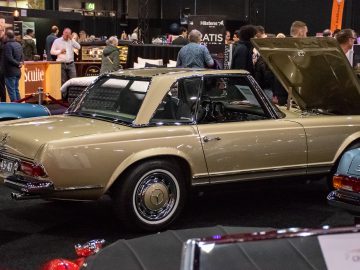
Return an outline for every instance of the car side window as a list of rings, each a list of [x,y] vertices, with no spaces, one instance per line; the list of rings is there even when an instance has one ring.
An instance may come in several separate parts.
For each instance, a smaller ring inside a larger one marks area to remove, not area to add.
[[[177,81],[173,84],[161,102],[156,110],[154,115],[150,123],[162,124],[183,123],[191,123],[195,121],[195,114],[197,102],[199,98],[199,94],[201,89],[202,81],[198,76],[193,78],[184,78]]]
[[[247,121],[262,120],[270,118],[268,114],[259,101],[250,83],[245,76],[239,77],[232,76],[227,77],[221,76],[208,76],[210,77],[205,77],[197,114],[197,122],[201,124],[226,122]]]

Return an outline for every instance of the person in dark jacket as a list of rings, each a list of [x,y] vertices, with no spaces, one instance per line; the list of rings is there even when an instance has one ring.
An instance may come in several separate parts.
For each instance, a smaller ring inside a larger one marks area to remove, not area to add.
[[[45,48],[47,56],[47,60],[50,61],[56,61],[57,56],[55,55],[51,55],[50,53],[53,42],[54,42],[56,38],[57,40],[57,36],[59,32],[59,30],[57,26],[52,26],[51,28],[51,32],[46,38]]]
[[[262,88],[269,98],[271,101],[273,97],[273,90],[272,90],[274,83],[274,75],[267,65],[262,57],[260,56],[257,60],[254,67],[254,77],[257,82],[261,88]]]
[[[37,51],[34,39],[34,32],[32,29],[28,29],[26,30],[26,34],[23,38],[23,42],[22,44],[23,48],[24,60],[27,61],[33,61],[34,59],[34,57],[37,53]]]
[[[6,93],[5,82],[4,71],[3,60],[4,56],[3,54],[3,50],[5,39],[5,26],[1,25],[0,26],[0,102],[6,102]]]
[[[188,37],[187,39],[188,33],[188,32],[186,28],[184,27],[180,27],[180,29],[179,36],[175,39],[172,41],[173,46],[174,45],[187,45],[189,42]]]
[[[5,82],[10,99],[12,102],[20,99],[20,95],[18,86],[21,75],[21,68],[23,64],[24,59],[22,46],[15,40],[15,36],[13,30],[8,30],[6,33],[6,42],[4,46],[4,62],[3,62],[5,74]]]
[[[232,58],[231,68],[234,69],[244,69],[248,71],[252,74],[254,74],[254,69],[252,57],[253,51],[253,47],[250,41],[251,38],[255,37],[257,31],[254,25],[245,25],[240,28],[239,35],[240,40],[234,50]]]
[[[102,63],[101,65],[100,74],[116,71],[120,69],[121,67],[119,57],[119,51],[118,47],[117,49],[118,41],[117,37],[113,36],[107,40],[107,46],[104,48],[102,56]]]

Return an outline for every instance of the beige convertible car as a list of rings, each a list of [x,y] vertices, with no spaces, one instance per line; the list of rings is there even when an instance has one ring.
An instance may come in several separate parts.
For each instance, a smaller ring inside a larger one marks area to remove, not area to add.
[[[236,70],[222,70],[156,69],[128,70],[101,76],[83,92],[64,115],[18,120],[0,124],[0,171],[6,185],[16,190],[11,196],[16,199],[27,199],[36,198],[70,200],[95,200],[108,192],[112,197],[116,215],[129,227],[153,231],[163,229],[176,219],[184,205],[189,190],[194,186],[295,176],[325,176],[331,173],[344,151],[360,145],[360,88],[355,74],[334,39],[320,38],[290,39],[256,39],[255,45],[297,104],[294,108],[279,108],[273,105],[251,76],[247,72]]]

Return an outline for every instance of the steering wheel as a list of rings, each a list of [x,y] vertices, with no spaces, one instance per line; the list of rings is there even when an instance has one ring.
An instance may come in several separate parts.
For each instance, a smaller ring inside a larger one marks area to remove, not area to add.
[[[200,122],[204,121],[205,119],[209,119],[213,118],[213,103],[210,97],[208,96],[203,96],[198,107],[197,116],[197,121]],[[191,111],[196,111],[196,104],[198,103],[194,103],[192,106]]]
[[[214,103],[212,111],[212,117],[218,121],[224,121],[226,118],[226,113],[225,106],[223,102],[218,102]]]

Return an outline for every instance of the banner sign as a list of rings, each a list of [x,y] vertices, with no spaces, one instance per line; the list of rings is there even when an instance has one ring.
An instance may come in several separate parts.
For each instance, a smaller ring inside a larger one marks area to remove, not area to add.
[[[345,0],[333,0],[332,14],[331,19],[331,24],[330,29],[332,32],[337,29],[341,29],[342,27],[342,22],[344,6]]]
[[[189,20],[188,29],[189,32],[194,29],[198,30],[202,33],[203,37],[201,42],[206,45],[212,57],[220,63],[222,68],[224,62],[225,40],[225,16],[207,15],[200,15],[198,16],[189,16]]]
[[[48,63],[38,62],[31,63],[27,64],[26,61],[23,70],[22,75],[24,76],[25,88],[25,93],[26,95],[31,94],[35,92],[37,92],[38,88],[40,87],[44,89],[46,88],[45,75],[47,64]]]

